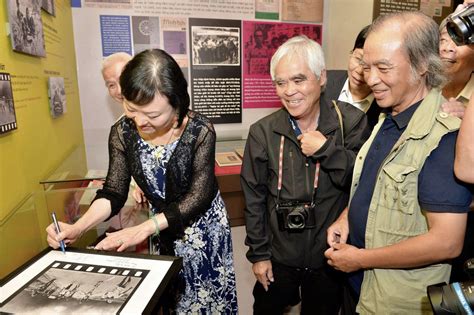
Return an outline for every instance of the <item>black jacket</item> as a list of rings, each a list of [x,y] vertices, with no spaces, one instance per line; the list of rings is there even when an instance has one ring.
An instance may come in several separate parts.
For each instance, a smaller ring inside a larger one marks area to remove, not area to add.
[[[346,81],[348,77],[348,74],[346,70],[327,70],[327,82],[325,87],[324,94],[329,99],[333,100],[337,100]],[[377,104],[375,99],[374,99],[366,113],[368,123],[371,129],[375,126],[378,121],[381,109]]]
[[[345,148],[342,145],[341,132],[337,115],[333,103],[321,96],[319,131],[327,137],[327,141],[313,156],[308,158],[302,154],[298,141],[288,119],[289,115],[285,109],[281,109],[251,125],[246,145],[241,174],[241,184],[246,202],[245,214],[247,235],[246,243],[249,247],[247,257],[252,263],[270,259],[289,266],[300,267],[319,268],[325,264],[324,252],[327,248],[326,237],[326,230],[340,214],[347,204],[353,167],[356,154],[370,133],[364,113],[348,103],[338,102],[344,121]],[[320,160],[321,166],[319,184],[316,195],[316,227],[298,232],[281,231],[278,226],[275,208],[277,192],[279,148],[281,134],[285,136],[283,164],[283,185],[280,198],[288,200],[310,201],[312,194],[316,160]]]

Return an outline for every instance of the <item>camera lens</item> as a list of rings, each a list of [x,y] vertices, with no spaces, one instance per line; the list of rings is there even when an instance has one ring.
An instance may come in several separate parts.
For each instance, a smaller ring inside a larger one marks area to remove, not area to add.
[[[474,301],[474,282],[472,281],[448,284],[444,283],[428,286],[427,291],[429,300],[435,315],[462,314],[472,314],[472,308]]]
[[[304,225],[304,219],[302,215],[298,214],[290,216],[289,221],[293,227],[303,227]]]
[[[469,26],[470,25],[466,24],[461,20],[456,20],[458,21],[449,21],[447,25],[447,29],[449,34],[453,40],[458,46],[460,45],[464,45],[469,43],[469,37],[472,36],[472,31]]]
[[[288,214],[287,218],[288,224],[288,228],[293,229],[304,229],[306,225],[306,220],[308,215],[306,209],[303,207],[296,207],[289,213]]]
[[[473,34],[474,30],[474,4],[470,4],[467,8],[449,17],[446,27],[449,34],[453,40],[458,46],[470,44],[474,44],[474,38]]]

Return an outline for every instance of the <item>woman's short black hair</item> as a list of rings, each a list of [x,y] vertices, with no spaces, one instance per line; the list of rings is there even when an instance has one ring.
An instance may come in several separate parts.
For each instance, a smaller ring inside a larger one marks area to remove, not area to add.
[[[189,109],[190,103],[190,98],[187,89],[187,82],[181,69],[175,60],[168,54],[164,51],[159,49],[152,49],[141,52],[132,58],[124,68],[120,77],[120,84],[123,97],[130,102],[137,105],[145,105],[150,103],[154,98],[156,93],[166,96],[171,106],[176,110],[178,117],[178,126],[180,126]]]
[[[371,25],[368,25],[364,27],[359,33],[354,44],[354,46],[353,50],[358,49],[363,49],[367,35],[368,30],[370,26]]]

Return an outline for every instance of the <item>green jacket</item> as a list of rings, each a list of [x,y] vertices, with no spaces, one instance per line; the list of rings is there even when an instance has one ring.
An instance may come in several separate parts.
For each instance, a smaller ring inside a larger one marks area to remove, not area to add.
[[[428,229],[428,222],[418,202],[418,176],[428,156],[437,147],[439,142],[444,135],[459,128],[460,120],[441,112],[439,107],[445,101],[439,90],[433,89],[428,94],[413,115],[407,127],[383,162],[378,174],[371,202],[369,208],[365,237],[366,248],[377,248],[398,243],[409,238],[426,233]],[[404,269],[369,269],[365,271],[357,312],[364,314],[420,314],[431,313],[431,309],[426,293],[426,286],[449,280],[450,270],[450,264],[440,263],[418,268]],[[380,119],[369,139],[360,150],[355,162],[353,179],[351,191],[351,197],[358,185],[364,161],[371,144],[382,124],[384,119]]]

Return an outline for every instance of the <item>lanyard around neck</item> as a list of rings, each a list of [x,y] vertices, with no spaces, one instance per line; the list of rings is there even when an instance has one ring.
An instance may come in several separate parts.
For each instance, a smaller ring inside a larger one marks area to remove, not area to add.
[[[280,198],[280,194],[282,187],[282,180],[283,160],[284,144],[285,138],[282,134],[281,137],[279,149],[279,159],[278,168],[279,166],[278,175],[278,179],[277,202],[278,202]],[[314,197],[318,186],[320,170],[320,163],[318,160],[316,163],[314,182],[313,185],[313,191],[311,204],[313,205],[314,203]]]

